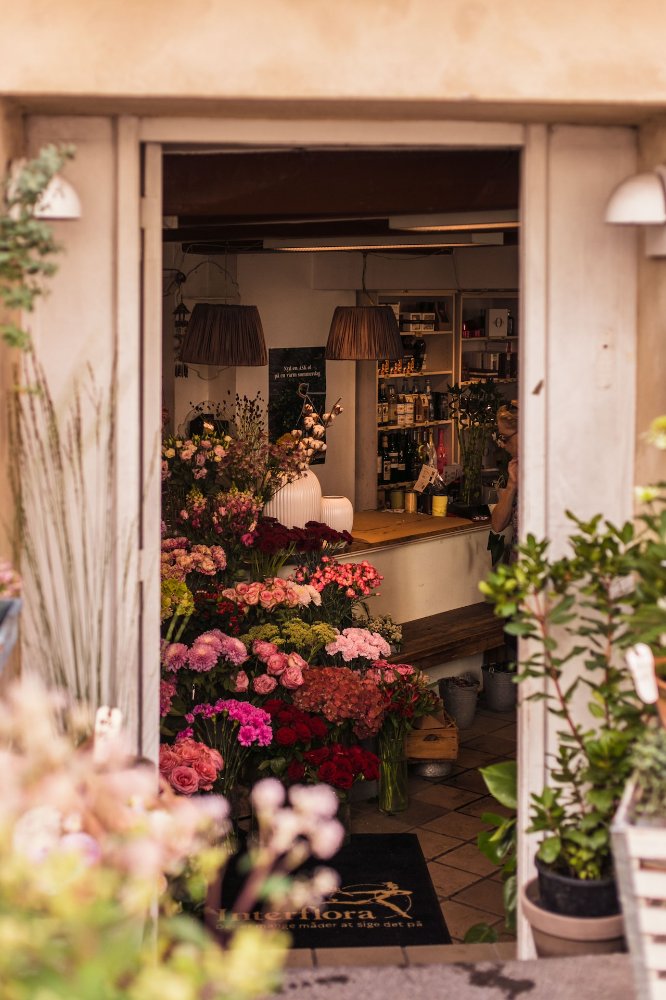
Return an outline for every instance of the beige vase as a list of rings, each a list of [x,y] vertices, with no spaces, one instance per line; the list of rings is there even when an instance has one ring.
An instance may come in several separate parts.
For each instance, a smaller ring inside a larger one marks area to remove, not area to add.
[[[351,501],[347,498],[343,496],[323,496],[321,499],[321,521],[333,529],[340,532],[346,531],[351,533],[353,522],[353,509]]]

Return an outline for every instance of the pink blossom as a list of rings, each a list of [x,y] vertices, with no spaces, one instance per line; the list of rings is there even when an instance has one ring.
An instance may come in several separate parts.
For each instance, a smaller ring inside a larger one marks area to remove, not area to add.
[[[270,675],[278,676],[284,672],[288,664],[288,657],[285,653],[277,652],[268,657],[266,661],[267,671]]]
[[[253,532],[247,532],[240,536],[242,537],[240,539],[242,545],[246,547],[251,547],[255,539],[255,536]]]
[[[208,672],[216,665],[219,654],[215,649],[208,645],[195,642],[190,649],[188,655],[188,662],[192,670],[199,672]]]
[[[178,792],[185,795],[191,795],[198,791],[199,785],[199,776],[194,768],[187,765],[178,765],[170,772],[168,780],[174,789]]]
[[[172,748],[165,744],[161,744],[159,751],[159,769],[161,774],[168,778],[169,774],[180,762],[180,757]]]
[[[182,643],[172,643],[167,645],[163,648],[161,657],[162,663],[167,670],[175,672],[181,669],[187,662],[188,647]]]
[[[162,680],[160,682],[160,713],[161,717],[167,716],[171,708],[172,700],[176,693],[176,684],[170,681]]]
[[[300,666],[296,665],[291,665],[285,670],[280,679],[280,683],[288,690],[294,690],[303,684],[303,675]]]
[[[249,678],[246,672],[241,669],[236,675],[234,688],[235,692],[243,692],[248,690],[249,684]]]
[[[266,695],[272,692],[277,687],[277,682],[275,678],[270,676],[267,674],[262,674],[255,678],[252,685],[255,692],[260,695]]]
[[[255,640],[252,645],[252,651],[263,663],[267,662],[268,657],[278,652],[278,646],[274,643],[262,640]]]

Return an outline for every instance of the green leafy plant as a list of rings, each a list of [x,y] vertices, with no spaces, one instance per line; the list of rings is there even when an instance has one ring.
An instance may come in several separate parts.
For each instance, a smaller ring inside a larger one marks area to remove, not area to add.
[[[50,227],[35,216],[37,205],[52,178],[74,154],[73,147],[49,145],[42,149],[37,157],[27,162],[21,170],[12,173],[4,183],[4,210],[0,215],[0,299],[8,309],[29,312],[33,310],[36,298],[44,292],[43,279],[55,274],[56,266],[51,259],[60,249],[54,238]],[[26,350],[30,345],[30,334],[15,322],[10,321],[0,324],[0,335],[7,344]]]
[[[646,728],[634,745],[631,755],[631,763],[636,790],[633,808],[634,816],[654,820],[659,820],[666,825],[666,728]]]
[[[506,632],[531,639],[529,656],[521,663],[519,678],[546,682],[529,697],[546,699],[550,713],[562,724],[557,733],[558,743],[548,783],[540,794],[533,795],[530,831],[544,834],[538,852],[539,859],[562,873],[581,879],[597,879],[612,873],[609,826],[631,769],[629,749],[642,729],[642,708],[621,661],[621,649],[631,641],[630,619],[635,596],[626,585],[636,564],[637,543],[631,522],[618,529],[598,516],[586,522],[568,514],[576,529],[569,538],[571,553],[554,560],[548,555],[549,542],[530,535],[518,549],[518,559],[513,565],[499,565],[479,587],[500,617],[509,619]],[[587,717],[582,717],[573,699],[587,692]]]
[[[477,838],[477,847],[494,864],[501,867],[506,930],[512,933],[516,930],[517,896],[517,767],[516,761],[506,761],[479,769],[488,790],[500,805],[510,811],[507,817],[493,812],[485,812],[481,820],[491,828],[481,831]],[[465,936],[465,943],[496,941],[497,936],[496,930],[484,922],[470,927]]]
[[[496,425],[496,414],[502,398],[493,382],[489,380],[462,385],[458,384],[448,387],[448,396],[449,410],[457,433],[463,470],[462,502],[467,505],[480,501],[482,492],[482,460]]]

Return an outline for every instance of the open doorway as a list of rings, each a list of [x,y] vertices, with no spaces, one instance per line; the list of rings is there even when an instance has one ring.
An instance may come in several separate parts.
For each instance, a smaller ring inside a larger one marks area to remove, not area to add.
[[[385,371],[378,362],[329,361],[325,368],[327,403],[343,396],[348,424],[331,432],[325,463],[314,468],[324,493],[350,496],[358,513],[390,507],[390,498],[378,482],[377,461],[386,432],[392,452],[416,454],[436,435],[452,467],[461,463],[453,419],[441,406],[449,385],[491,383],[498,397],[518,399],[517,347],[520,342],[518,246],[519,154],[517,150],[268,149],[195,150],[171,150],[164,156],[164,399],[169,431],[187,438],[191,421],[212,415],[230,394],[271,397],[271,377],[324,348],[334,307],[362,302],[364,294],[395,309],[405,351],[399,365]],[[444,776],[413,775],[411,810],[385,819],[363,798],[355,806],[358,830],[413,830],[421,842],[453,940],[460,941],[471,924],[483,922],[502,930],[501,883],[474,843],[488,801],[476,767],[515,755],[515,714],[494,712],[482,706],[475,721],[462,732],[458,759]],[[417,598],[415,611],[395,594],[409,592],[415,552],[408,537],[394,539],[387,565],[396,582],[382,609],[399,623],[466,606],[488,560],[486,544],[488,521],[474,524],[473,561],[467,549],[425,549],[422,538],[416,553],[423,581],[436,593],[427,608]],[[186,363],[176,357],[174,312],[201,302],[238,302],[259,307],[270,359],[269,369]],[[402,400],[402,422],[379,413],[386,396],[418,396],[421,418],[415,421],[413,401]],[[481,655],[452,657],[444,673],[481,668]],[[448,574],[458,587],[437,586],[438,558],[446,550]],[[496,449],[488,449],[485,487],[492,490],[497,477]],[[404,487],[411,477],[392,475],[391,486]],[[418,353],[425,340],[427,361]]]

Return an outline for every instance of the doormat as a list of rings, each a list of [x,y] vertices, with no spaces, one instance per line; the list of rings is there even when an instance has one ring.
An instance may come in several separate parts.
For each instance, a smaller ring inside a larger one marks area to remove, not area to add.
[[[303,868],[327,865],[340,874],[340,888],[318,907],[305,907],[297,912],[269,911],[263,915],[259,908],[251,914],[235,915],[234,920],[262,922],[288,930],[295,948],[369,947],[373,946],[447,944],[451,941],[417,836],[409,833],[352,835],[351,841],[327,862],[311,862]],[[209,896],[207,922],[212,929],[220,918],[229,918],[242,879],[232,861],[226,870],[220,896],[219,883]]]

